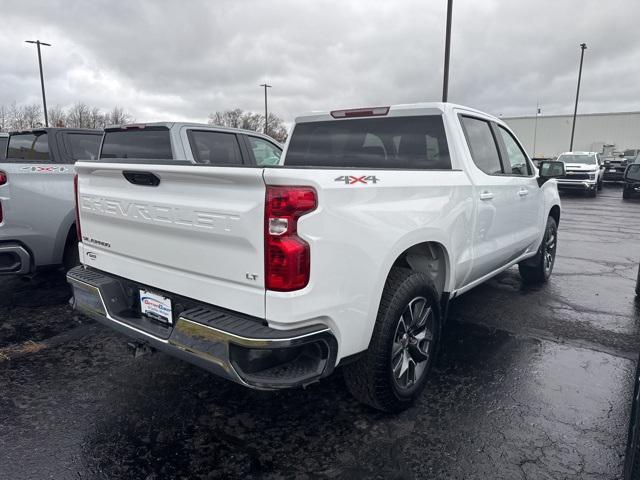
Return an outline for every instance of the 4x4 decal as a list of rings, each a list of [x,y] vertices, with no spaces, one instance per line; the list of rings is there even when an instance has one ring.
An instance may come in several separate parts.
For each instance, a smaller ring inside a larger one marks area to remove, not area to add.
[[[349,175],[351,176],[341,176],[337,177],[334,181],[343,183],[347,185],[352,185],[360,183],[365,184],[373,183],[374,184],[378,183],[379,179],[375,176],[355,176]]]
[[[22,171],[33,173],[63,173],[69,170],[69,168],[64,166],[26,166],[21,168],[21,172]]]

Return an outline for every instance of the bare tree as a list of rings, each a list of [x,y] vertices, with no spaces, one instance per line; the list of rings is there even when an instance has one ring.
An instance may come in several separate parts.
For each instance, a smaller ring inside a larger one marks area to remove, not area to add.
[[[63,108],[58,105],[48,108],[48,117],[50,126],[55,127],[65,127],[67,118],[66,114]]]
[[[13,102],[8,109],[8,129],[12,131],[22,130],[26,128],[26,122],[24,116],[24,112],[22,107]]]
[[[98,107],[92,107],[90,109],[88,123],[88,128],[99,129],[104,128],[106,123],[106,119],[105,115],[103,115]]]
[[[99,107],[91,107],[81,101],[67,108],[56,105],[48,109],[48,114],[50,126],[55,127],[88,128],[101,129],[110,124],[123,124],[135,121],[132,116],[121,107],[116,106],[107,113],[103,113]],[[43,115],[39,104],[18,105],[14,102],[8,106],[0,105],[0,131],[18,131],[43,126]]]
[[[91,112],[89,107],[83,102],[79,102],[70,107],[67,113],[67,126],[77,128],[89,128],[90,122],[90,116]]]
[[[23,105],[24,115],[25,121],[28,128],[33,128],[37,127],[44,126],[43,117],[42,107],[38,104],[29,104],[24,106]]]
[[[120,125],[134,122],[133,117],[122,108],[116,105],[110,112],[106,114],[106,125]]]
[[[0,105],[0,132],[5,132],[9,130],[8,119],[8,113],[7,109],[4,105]]]
[[[268,118],[267,130],[266,134],[270,136],[283,144],[287,140],[288,134],[288,130],[282,119],[273,113],[269,113]]]
[[[234,109],[210,114],[208,123],[214,125],[263,132],[265,123],[263,114],[248,111],[246,112],[240,109]],[[284,142],[287,137],[287,130],[282,120],[276,115],[272,113],[269,115],[268,130],[267,134],[279,142]]]
[[[235,109],[222,112],[217,112],[209,115],[209,123],[215,125],[220,126],[224,126],[234,128],[241,128],[242,120],[244,113],[241,109]]]

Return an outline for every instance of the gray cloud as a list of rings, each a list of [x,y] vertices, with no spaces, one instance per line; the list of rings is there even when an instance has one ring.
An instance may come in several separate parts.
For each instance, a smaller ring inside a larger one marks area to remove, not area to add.
[[[445,0],[347,1],[161,1],[22,1],[0,2],[3,19],[0,41],[3,62],[0,71],[0,104],[40,102],[35,48],[22,41],[37,38],[54,44],[43,52],[49,104],[68,105],[80,100],[106,109],[119,103],[141,121],[181,119],[204,121],[210,112],[235,107],[261,111],[262,93],[258,85],[266,80],[274,86],[270,91],[270,108],[290,122],[296,114],[319,109],[439,100],[441,94]],[[533,113],[538,98],[545,114],[571,112],[579,57],[579,42],[588,43],[581,94],[581,112],[639,110],[640,46],[637,36],[640,1],[544,0],[533,2],[509,0],[454,0],[450,100],[506,116]]]

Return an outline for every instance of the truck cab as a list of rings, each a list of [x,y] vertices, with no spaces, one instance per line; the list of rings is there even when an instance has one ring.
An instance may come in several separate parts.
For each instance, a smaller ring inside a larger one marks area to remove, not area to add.
[[[222,127],[205,124],[178,122],[153,122],[110,126],[106,128],[100,151],[100,159],[150,159],[207,165],[248,166],[267,166],[279,164],[282,146],[272,138],[254,131]]]

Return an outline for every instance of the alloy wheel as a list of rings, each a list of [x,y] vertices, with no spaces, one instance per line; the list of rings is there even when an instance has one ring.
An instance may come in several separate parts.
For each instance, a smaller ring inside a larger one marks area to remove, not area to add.
[[[553,267],[554,262],[555,258],[555,253],[557,242],[557,237],[556,228],[552,225],[550,225],[547,230],[543,246],[544,266],[545,274],[549,274]]]
[[[435,319],[433,310],[425,297],[416,297],[408,303],[398,321],[394,335],[391,357],[392,376],[397,387],[401,390],[408,390],[418,383],[424,374],[433,350]]]

